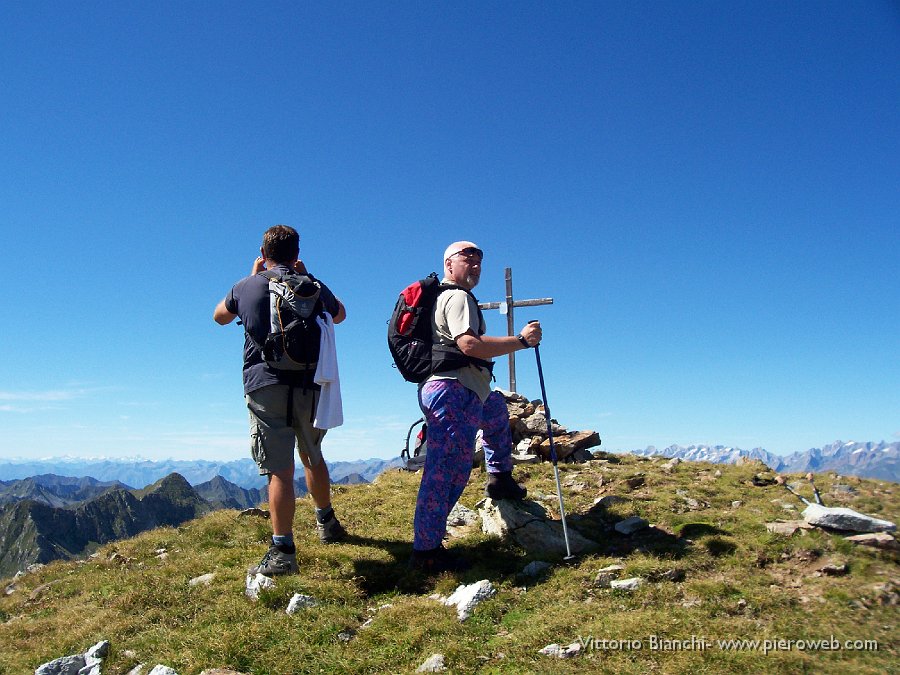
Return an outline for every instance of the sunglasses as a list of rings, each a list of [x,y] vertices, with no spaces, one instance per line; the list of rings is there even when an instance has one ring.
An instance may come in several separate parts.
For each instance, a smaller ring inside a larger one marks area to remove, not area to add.
[[[479,261],[483,260],[483,251],[476,247],[466,247],[448,256],[448,258],[458,255],[463,255],[468,258],[476,257]]]

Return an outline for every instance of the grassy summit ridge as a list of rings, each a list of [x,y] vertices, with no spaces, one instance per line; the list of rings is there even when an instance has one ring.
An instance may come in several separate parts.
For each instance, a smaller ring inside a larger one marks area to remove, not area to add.
[[[476,528],[449,542],[475,563],[469,572],[430,579],[406,572],[418,475],[388,471],[370,485],[335,486],[335,507],[352,537],[349,543],[325,546],[317,541],[309,498],[300,499],[296,529],[300,574],[281,579],[255,603],[244,597],[245,569],[263,554],[269,534],[268,521],[219,510],[174,528],[160,528],[104,546],[88,562],[55,562],[16,581],[13,592],[0,598],[0,673],[27,673],[48,660],[82,651],[103,638],[112,642],[103,673],[125,673],[138,663],[165,664],[185,675],[220,666],[246,673],[411,672],[434,652],[442,653],[451,672],[748,672],[884,672],[898,661],[898,554],[852,544],[840,535],[816,530],[790,537],[767,532],[765,522],[800,517],[784,505],[803,506],[780,486],[754,486],[753,476],[768,471],[758,462],[737,466],[683,463],[666,473],[662,461],[629,456],[560,467],[570,526],[600,543],[597,551],[531,580],[519,574],[532,558],[515,545],[486,537]],[[825,475],[816,479],[827,505],[843,505],[896,522],[900,513],[897,484]],[[427,597],[487,577],[499,591],[462,624],[454,611]],[[545,464],[517,468],[517,475],[549,511],[557,511],[552,466]],[[623,577],[641,576],[646,583],[631,593],[596,586],[597,570],[611,564],[624,565]],[[629,537],[616,533],[611,525],[634,514],[655,526]],[[538,653],[547,644],[582,643],[581,654],[565,660]],[[472,508],[480,500],[485,476],[476,469],[460,503]],[[314,596],[320,604],[289,617],[284,610],[295,592]],[[716,641],[771,640],[771,648],[729,647]],[[611,494],[626,499],[606,509],[591,508],[597,498]],[[818,571],[829,563],[847,565],[848,573],[835,577]],[[211,584],[190,586],[190,579],[214,572]],[[869,640],[868,650],[844,648],[846,642]],[[833,637],[842,648],[825,650],[819,642]]]

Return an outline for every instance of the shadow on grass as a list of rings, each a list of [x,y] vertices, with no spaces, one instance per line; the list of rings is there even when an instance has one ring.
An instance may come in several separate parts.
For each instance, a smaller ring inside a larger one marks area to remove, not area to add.
[[[429,575],[408,567],[413,545],[408,541],[379,539],[352,535],[344,543],[381,548],[391,555],[392,560],[357,559],[353,562],[355,575],[362,590],[369,597],[397,590],[408,593],[420,593],[431,592],[439,576],[449,576],[456,579],[461,583],[471,583],[484,578],[496,582],[516,576],[531,559],[514,545],[499,539],[491,539],[470,544],[464,543],[447,546],[451,552],[470,566],[465,572],[445,572],[440,575]]]
[[[602,509],[593,509],[582,515],[573,515],[569,527],[597,543],[596,547],[576,557],[576,561],[585,556],[626,557],[633,553],[640,553],[668,560],[682,559],[694,544],[694,539],[703,539],[702,544],[711,555],[718,556],[734,553],[736,545],[721,536],[731,534],[718,527],[705,523],[687,523],[675,534],[656,527],[646,527],[630,535],[622,535],[614,529],[614,524],[623,518],[613,512]],[[408,562],[413,549],[409,540],[381,539],[351,534],[345,541],[349,544],[379,548],[390,554],[391,560],[358,559],[353,562],[355,574],[361,589],[369,597],[398,590],[409,593],[430,593],[438,578],[409,568]],[[513,542],[496,538],[491,538],[475,542],[455,542],[447,547],[455,554],[471,566],[464,572],[443,573],[464,584],[484,579],[497,582],[516,579],[528,563],[536,559],[556,563],[561,563],[561,556],[541,555],[524,551]]]

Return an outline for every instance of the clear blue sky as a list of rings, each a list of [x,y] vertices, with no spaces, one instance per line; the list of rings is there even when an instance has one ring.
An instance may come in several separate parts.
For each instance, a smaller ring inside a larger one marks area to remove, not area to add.
[[[250,267],[265,227],[286,222],[301,231],[301,258],[345,301],[349,317],[337,333],[347,423],[326,438],[326,456],[336,460],[399,454],[407,427],[418,415],[414,388],[393,371],[385,343],[386,321],[400,288],[440,266],[442,250],[454,239],[473,239],[487,251],[479,299],[501,300],[504,267],[511,266],[518,298],[554,297],[553,306],[517,311],[517,324],[540,317],[545,331],[542,356],[551,411],[568,428],[598,430],[608,450],[699,443],[765,448],[780,455],[841,440],[898,440],[900,427],[900,5],[881,1],[628,2],[7,2],[0,4],[0,212],[4,274],[0,374],[0,457],[67,455],[235,459],[249,455],[240,376],[241,328],[213,324],[212,308]],[[519,389],[532,399],[541,395],[532,356],[519,355]],[[505,333],[505,318],[489,312],[489,332]],[[497,384],[507,385],[504,359]]]

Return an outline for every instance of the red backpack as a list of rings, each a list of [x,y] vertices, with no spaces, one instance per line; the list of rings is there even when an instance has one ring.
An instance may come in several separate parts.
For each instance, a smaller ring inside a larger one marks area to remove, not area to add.
[[[423,383],[432,373],[457,369],[470,364],[491,369],[494,363],[466,356],[457,348],[434,344],[431,319],[436,298],[444,291],[454,289],[464,290],[474,299],[470,291],[454,284],[441,284],[435,272],[407,286],[400,294],[390,319],[387,334],[388,346],[397,369],[408,382]]]

